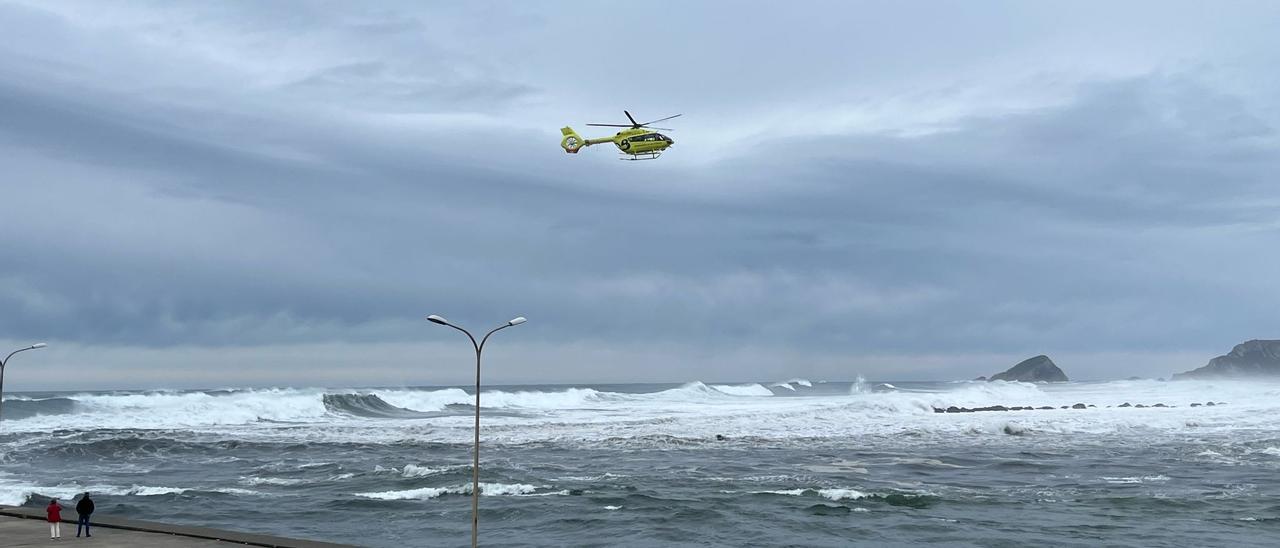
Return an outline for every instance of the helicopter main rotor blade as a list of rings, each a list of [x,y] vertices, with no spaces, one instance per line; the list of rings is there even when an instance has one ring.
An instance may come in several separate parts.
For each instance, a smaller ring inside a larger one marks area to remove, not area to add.
[[[660,130],[665,131],[674,131],[674,129],[672,128],[666,128],[652,127],[645,125],[647,126],[641,126],[650,129]]]
[[[672,119],[681,116],[682,114],[675,115],[641,124],[639,125],[646,126],[650,124],[656,123]]]
[[[637,122],[634,118],[628,111],[624,110],[624,113],[632,123],[632,127],[638,127],[642,125]]]
[[[622,124],[584,124],[588,126],[607,127],[616,127],[631,128],[637,126]]]

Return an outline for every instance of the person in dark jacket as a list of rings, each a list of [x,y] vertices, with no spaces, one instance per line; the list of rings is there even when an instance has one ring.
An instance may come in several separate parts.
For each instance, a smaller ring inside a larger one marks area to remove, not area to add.
[[[57,499],[52,499],[46,509],[48,523],[49,521],[51,539],[55,539],[60,538],[61,506],[58,504]]]
[[[89,493],[85,492],[76,506],[76,510],[78,514],[77,529],[76,537],[80,537],[82,527],[87,538],[92,536],[89,531],[90,517],[95,508],[94,504],[90,497]]]

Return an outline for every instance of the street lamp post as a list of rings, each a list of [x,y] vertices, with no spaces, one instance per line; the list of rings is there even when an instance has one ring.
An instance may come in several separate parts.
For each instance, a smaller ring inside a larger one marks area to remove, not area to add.
[[[525,317],[516,317],[505,324],[491,330],[477,343],[475,337],[467,330],[451,323],[439,315],[431,315],[426,318],[434,323],[454,328],[466,334],[473,344],[476,356],[475,407],[473,470],[472,539],[472,547],[476,548],[478,544],[478,505],[480,493],[479,482],[480,424],[480,389],[481,379],[480,375],[481,355],[485,344],[490,336],[500,330],[527,322]]]
[[[0,361],[0,420],[2,420],[3,396],[3,381],[5,366],[14,355],[20,352],[36,349],[43,348],[47,346],[45,343],[37,343],[30,346],[19,349],[12,352],[2,361]]]

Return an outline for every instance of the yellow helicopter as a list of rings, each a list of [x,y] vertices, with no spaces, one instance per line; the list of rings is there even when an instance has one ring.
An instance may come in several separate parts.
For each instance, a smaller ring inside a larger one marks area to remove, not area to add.
[[[621,152],[623,160],[649,160],[657,158],[674,143],[672,139],[653,130],[674,131],[668,128],[654,128],[649,125],[682,116],[679,114],[645,123],[638,123],[630,113],[623,110],[631,124],[587,124],[587,126],[628,128],[618,132],[615,136],[590,139],[584,139],[570,127],[562,127],[563,138],[560,145],[567,153],[575,154],[582,148],[597,144],[613,142]]]

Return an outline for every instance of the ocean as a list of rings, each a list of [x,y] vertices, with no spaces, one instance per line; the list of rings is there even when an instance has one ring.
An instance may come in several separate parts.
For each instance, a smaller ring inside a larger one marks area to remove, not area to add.
[[[1040,384],[993,382],[825,382],[791,379],[756,383],[723,383],[494,386],[483,390],[480,543],[497,546],[1114,546],[1280,546],[1280,381],[1131,381]],[[33,393],[8,394],[0,427],[0,504],[38,506],[88,490],[104,514],[380,547],[466,545],[470,540],[472,397],[465,387],[305,389],[301,388]],[[1054,409],[937,414],[935,407],[1044,406]]]

